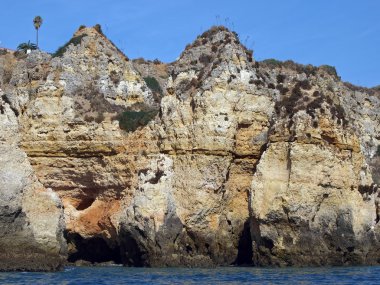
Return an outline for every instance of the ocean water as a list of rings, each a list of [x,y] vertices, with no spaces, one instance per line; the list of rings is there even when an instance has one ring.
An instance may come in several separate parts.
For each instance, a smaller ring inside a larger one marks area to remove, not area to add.
[[[0,273],[0,284],[62,284],[66,285],[71,284],[294,284],[380,284],[380,267],[338,267],[316,268],[263,268],[241,267],[226,267],[210,269],[180,268],[130,268],[111,266],[109,267],[66,267],[63,272],[49,273],[30,273],[26,272],[6,273]]]

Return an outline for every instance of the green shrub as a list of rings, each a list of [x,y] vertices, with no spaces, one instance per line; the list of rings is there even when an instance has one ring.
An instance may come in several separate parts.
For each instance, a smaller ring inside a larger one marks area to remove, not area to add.
[[[283,86],[283,84],[279,83],[281,84],[277,84],[276,89],[279,90],[281,95],[285,95],[289,90],[288,88]]]
[[[17,59],[24,59],[28,56],[27,55],[24,51],[16,51],[15,50],[14,55]]]
[[[158,93],[162,95],[163,93],[163,92],[157,80],[153,77],[149,77],[144,77],[144,80],[149,88],[154,92]]]
[[[146,62],[144,58],[140,57],[140,58],[133,59],[133,62],[139,64],[144,64]]]
[[[228,31],[228,29],[226,27],[222,26],[212,26],[209,30],[205,31],[202,35],[198,36],[201,38],[206,38],[210,39],[216,34],[221,31]]]
[[[310,64],[305,65],[297,63],[291,60],[287,60],[283,62],[283,67],[286,68],[293,70],[294,70],[299,73],[304,73],[308,76],[312,75],[316,75],[317,68],[314,66]]]
[[[338,75],[335,67],[334,66],[326,65],[321,65],[319,68],[323,70],[329,74],[333,76],[338,77]]]
[[[303,89],[306,90],[310,90],[311,88],[310,82],[306,79],[304,80],[299,82],[299,86]]]
[[[103,32],[100,24],[96,24],[93,28],[99,33],[103,35]]]
[[[27,51],[28,50],[36,50],[38,48],[36,44],[32,43],[29,41],[27,42],[25,42],[18,45],[17,50],[19,51],[23,51],[25,54]]]
[[[248,61],[251,62],[253,61],[253,50],[251,49],[246,49],[245,52],[247,56]]]
[[[209,64],[211,62],[212,58],[210,55],[205,54],[201,54],[201,56],[199,58],[199,62],[200,62],[205,65]]]
[[[268,59],[264,60],[261,62],[269,66],[274,67],[281,67],[283,63],[284,62],[274,59]]]
[[[361,86],[354,85],[348,82],[343,82],[344,85],[348,88],[353,91],[364,92],[370,94],[368,95],[373,95],[378,94],[378,93],[380,90],[380,85],[370,88],[365,87]]]
[[[69,45],[70,46],[72,44],[75,46],[80,44],[82,39],[86,36],[87,36],[87,34],[84,34],[74,37],[68,42],[64,45],[58,48],[56,52],[51,56],[54,57],[62,57],[63,55],[66,51]]]
[[[162,62],[158,59],[157,58],[153,60],[153,62],[155,65],[162,64]]]
[[[279,74],[275,77],[277,78],[277,82],[279,83],[283,83],[285,81],[286,77],[286,76],[282,74]]]
[[[128,132],[135,131],[138,127],[147,125],[157,114],[159,110],[145,110],[143,111],[126,111],[119,115],[117,119],[119,120],[119,124],[120,128]]]

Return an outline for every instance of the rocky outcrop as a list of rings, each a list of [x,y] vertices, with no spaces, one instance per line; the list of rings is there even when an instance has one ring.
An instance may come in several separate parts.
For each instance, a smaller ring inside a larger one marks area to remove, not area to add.
[[[37,215],[28,202],[35,193],[48,193],[61,199],[64,210],[64,232],[68,245],[68,261],[112,262],[134,266],[205,266],[243,264],[284,266],[362,264],[379,263],[380,203],[378,192],[379,91],[360,89],[340,81],[334,69],[328,66],[316,67],[276,61],[255,62],[250,51],[240,44],[237,35],[222,27],[215,27],[201,35],[171,64],[138,60],[131,62],[102,34],[100,27],[80,28],[69,42],[52,56],[38,51],[16,60],[8,54],[0,59],[7,63],[7,69],[0,69],[0,81],[3,85],[5,106],[14,116],[13,124],[2,124],[1,134],[10,134],[5,128],[17,128],[19,136],[14,143],[19,154],[1,155],[12,168],[32,166],[37,177],[15,188],[13,196],[30,217]],[[50,231],[60,218],[46,219]],[[10,159],[23,154],[29,155],[11,165]],[[20,193],[24,186],[43,190]],[[8,135],[8,145],[14,137]],[[38,229],[34,235],[40,240]]]
[[[151,92],[127,58],[96,28],[84,28],[78,30],[68,44],[61,48],[53,57],[39,52],[32,53],[15,67],[17,76],[12,78],[12,82],[17,82],[16,87],[8,92],[9,100],[20,113],[19,120],[21,132],[21,145],[28,155],[31,163],[44,186],[54,189],[61,199],[65,210],[65,233],[69,246],[69,261],[84,259],[94,262],[113,260],[120,263],[117,238],[118,221],[117,216],[123,199],[130,194],[130,186],[134,178],[131,162],[134,158],[126,153],[128,148],[133,146],[126,140],[125,131],[120,128],[118,120],[129,109],[133,115],[141,110],[157,108]],[[143,134],[137,144],[144,145]],[[21,101],[21,94],[25,94],[25,100]]]
[[[372,264],[378,262],[377,252],[379,244],[378,239],[378,187],[373,181],[372,175],[377,172],[366,163],[372,157],[363,141],[372,142],[377,133],[376,112],[375,106],[368,106],[363,112],[369,113],[373,122],[367,123],[369,117],[353,115],[352,108],[357,108],[358,103],[351,102],[354,107],[342,104],[343,99],[351,94],[343,87],[335,73],[324,67],[317,69],[310,66],[301,66],[290,62],[269,68],[264,64],[258,69],[270,76],[262,77],[265,84],[278,90],[273,123],[269,133],[267,146],[259,161],[252,183],[250,200],[251,222],[251,231],[254,249],[254,263],[261,265],[313,265]],[[363,126],[371,129],[364,138]],[[377,100],[368,95],[371,100]]]
[[[136,258],[138,263],[142,265],[196,266],[225,265],[251,262],[249,250],[250,237],[247,225],[249,217],[248,206],[248,194],[255,164],[260,155],[261,147],[265,142],[269,124],[269,117],[274,104],[268,91],[260,91],[248,81],[257,78],[251,64],[252,60],[243,48],[238,44],[236,36],[226,30],[216,30],[200,37],[192,48],[187,49],[172,67],[167,86],[167,93],[161,101],[160,119],[156,125],[160,155],[150,162],[147,168],[139,172],[139,188],[127,209],[121,228],[124,236],[126,255]]]
[[[331,125],[325,117],[319,119],[320,126],[316,128],[307,125],[308,118],[301,113],[295,120],[295,139],[277,142],[271,135],[269,146],[262,156],[253,179],[250,198],[252,238],[254,242],[255,262],[261,265],[330,265],[353,264],[372,264],[378,261],[368,256],[377,242],[375,235],[375,229],[378,218],[376,214],[376,187],[372,182],[371,175],[360,148],[356,137],[341,130],[341,136],[335,137],[340,127]],[[304,137],[305,133],[310,135]]]
[[[140,188],[127,210],[126,220],[122,225],[127,243],[127,256],[137,256],[140,264],[195,265],[250,263],[261,265],[296,265],[353,264],[376,263],[377,233],[377,186],[373,183],[371,169],[366,162],[364,150],[358,138],[362,133],[352,125],[348,107],[342,108],[338,90],[346,91],[329,67],[318,68],[291,63],[274,67],[253,62],[250,52],[241,47],[235,35],[223,29],[212,29],[198,38],[171,67],[171,75],[167,83],[167,93],[161,101],[159,140],[160,152],[166,154],[143,173]],[[372,116],[372,125],[376,125],[376,108],[366,109]],[[376,126],[372,133],[377,134]],[[249,245],[252,240],[252,253]],[[219,240],[222,235],[224,242]]]
[[[142,58],[137,59],[133,60],[133,65],[147,84],[151,90],[153,94],[154,98],[157,102],[160,102],[163,95],[166,87],[166,83],[169,76],[168,71],[170,65],[163,63],[157,59],[153,61],[147,61]]]
[[[0,99],[0,200],[0,270],[57,270],[66,262],[66,242],[63,236],[64,225],[62,204],[58,196],[50,188],[46,189],[38,180],[25,152],[18,147],[19,136],[17,119],[9,104]],[[4,95],[0,89],[0,96]]]

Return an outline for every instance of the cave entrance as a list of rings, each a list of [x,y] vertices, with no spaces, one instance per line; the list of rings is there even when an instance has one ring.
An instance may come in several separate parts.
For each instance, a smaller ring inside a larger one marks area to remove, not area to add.
[[[243,230],[240,237],[238,247],[238,254],[236,259],[234,263],[235,265],[244,266],[248,266],[253,265],[253,257],[252,240],[250,230],[250,225],[249,220],[248,218],[244,224]]]
[[[103,238],[99,237],[94,237],[86,239],[76,233],[66,233],[66,237],[68,244],[72,246],[73,249],[69,251],[68,261],[73,263],[77,261],[81,260],[93,263],[98,263],[111,262],[117,264],[122,264],[120,248],[117,244],[113,247],[109,246]]]
[[[127,231],[122,231],[121,230],[120,235],[122,242],[122,252],[124,253],[123,257],[124,257],[123,263],[128,266],[141,267],[145,266],[149,266],[148,262],[147,261],[147,255],[145,251],[140,247],[137,241],[134,237],[131,232]]]

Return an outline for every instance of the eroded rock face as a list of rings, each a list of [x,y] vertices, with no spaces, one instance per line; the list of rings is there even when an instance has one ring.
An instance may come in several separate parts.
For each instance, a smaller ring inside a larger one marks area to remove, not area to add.
[[[293,63],[290,69],[287,65],[273,68],[270,73],[265,65],[260,68],[262,74],[266,72],[268,76],[262,79],[278,90],[273,123],[269,132],[267,148],[259,160],[252,183],[250,200],[251,230],[254,249],[254,263],[261,265],[295,265],[299,266],[310,265],[372,264],[378,262],[377,252],[379,245],[378,236],[378,186],[374,183],[373,175],[377,172],[366,163],[373,157],[368,152],[376,143],[374,138],[377,134],[376,111],[374,104],[363,112],[370,115],[361,117],[352,113],[347,101],[357,109],[350,91],[343,87],[335,75],[326,73],[323,68],[304,67],[300,70],[300,66]],[[346,105],[342,108],[342,100],[347,100]],[[364,135],[363,127],[367,129],[368,134]],[[371,101],[378,102],[367,94]],[[342,99],[349,95],[350,100]]]
[[[18,139],[19,141],[17,118],[7,103],[0,99],[0,186],[0,270],[58,270],[66,261],[66,242],[63,236],[64,225],[62,204],[57,194],[50,189],[46,189],[38,180],[25,152],[18,147]],[[3,95],[1,90],[0,95]]]
[[[155,157],[145,170],[140,170],[138,188],[126,212],[121,228],[125,237],[126,256],[131,256],[130,264],[136,262],[141,265],[194,266],[206,266],[251,263],[250,250],[250,236],[245,225],[249,219],[248,204],[248,194],[255,164],[265,143],[269,125],[269,117],[274,105],[273,101],[268,90],[258,91],[256,86],[249,84],[249,80],[257,77],[250,58],[237,42],[236,36],[225,30],[217,30],[209,34],[202,35],[197,41],[208,43],[197,45],[185,51],[174,65],[167,86],[167,94],[161,101],[160,121],[156,125],[160,155]]]
[[[18,160],[17,165],[30,162],[43,187],[51,188],[62,201],[65,219],[64,230],[68,245],[69,261],[115,262],[133,266],[205,266],[239,264],[278,265],[372,264],[379,261],[380,215],[380,199],[378,194],[379,94],[372,90],[358,90],[341,82],[331,68],[304,66],[293,63],[255,63],[251,52],[243,47],[235,34],[222,27],[216,27],[199,36],[193,44],[188,46],[177,61],[167,66],[161,63],[135,61],[133,65],[97,28],[81,28],[57,57],[34,51],[23,59],[2,58],[11,68],[0,70],[5,93],[2,97],[14,119],[4,119],[0,127],[0,134],[8,144],[15,141],[29,157]],[[22,193],[18,189],[14,194],[32,218],[37,215],[28,202],[36,191]],[[163,93],[148,89],[149,77],[156,78]],[[40,225],[36,225],[36,240],[42,240],[38,234]],[[18,130],[19,137],[10,135],[12,129]],[[26,181],[24,186],[41,184]],[[55,217],[45,227],[53,227]]]
[[[130,188],[134,178],[133,160],[139,150],[132,151],[133,155],[128,155],[127,149],[136,143],[140,149],[144,146],[144,135],[140,135],[140,140],[131,143],[126,140],[126,134],[119,126],[118,117],[126,110],[140,110],[144,108],[156,108],[157,103],[153,99],[152,93],[127,58],[100,32],[92,27],[77,30],[70,44],[54,57],[35,51],[15,67],[18,71],[11,81],[19,83],[7,93],[9,100],[20,113],[19,119],[21,132],[21,146],[27,153],[34,168],[42,183],[47,187],[54,189],[61,199],[65,210],[65,235],[69,244],[69,262],[84,259],[93,262],[113,261],[120,262],[117,233],[118,227],[118,215],[122,202],[130,194]],[[21,101],[19,94],[24,94],[26,99]],[[45,68],[44,76],[39,74]]]
[[[255,248],[255,262],[261,265],[320,265],[359,264],[372,263],[377,261],[366,258],[376,240],[374,231],[377,221],[375,201],[376,197],[371,180],[367,173],[368,169],[363,156],[360,152],[350,149],[339,148],[335,145],[323,144],[313,144],[297,141],[291,142],[272,142],[260,160],[252,185],[251,199],[252,223],[251,230]],[[364,193],[362,189],[371,189]]]
[[[236,185],[231,186],[231,180],[239,178],[238,170],[241,165],[231,163],[232,159],[228,156],[198,155],[180,155],[174,156],[162,154],[150,162],[147,168],[139,171],[139,188],[126,211],[121,228],[124,246],[128,258],[127,263],[132,265],[175,266],[183,265],[190,266],[209,266],[217,264],[229,264],[237,262],[239,236],[244,226],[244,219],[248,219],[247,196],[244,186],[249,186],[243,181]],[[191,173],[192,180],[185,179]],[[226,177],[230,172],[231,178]]]

